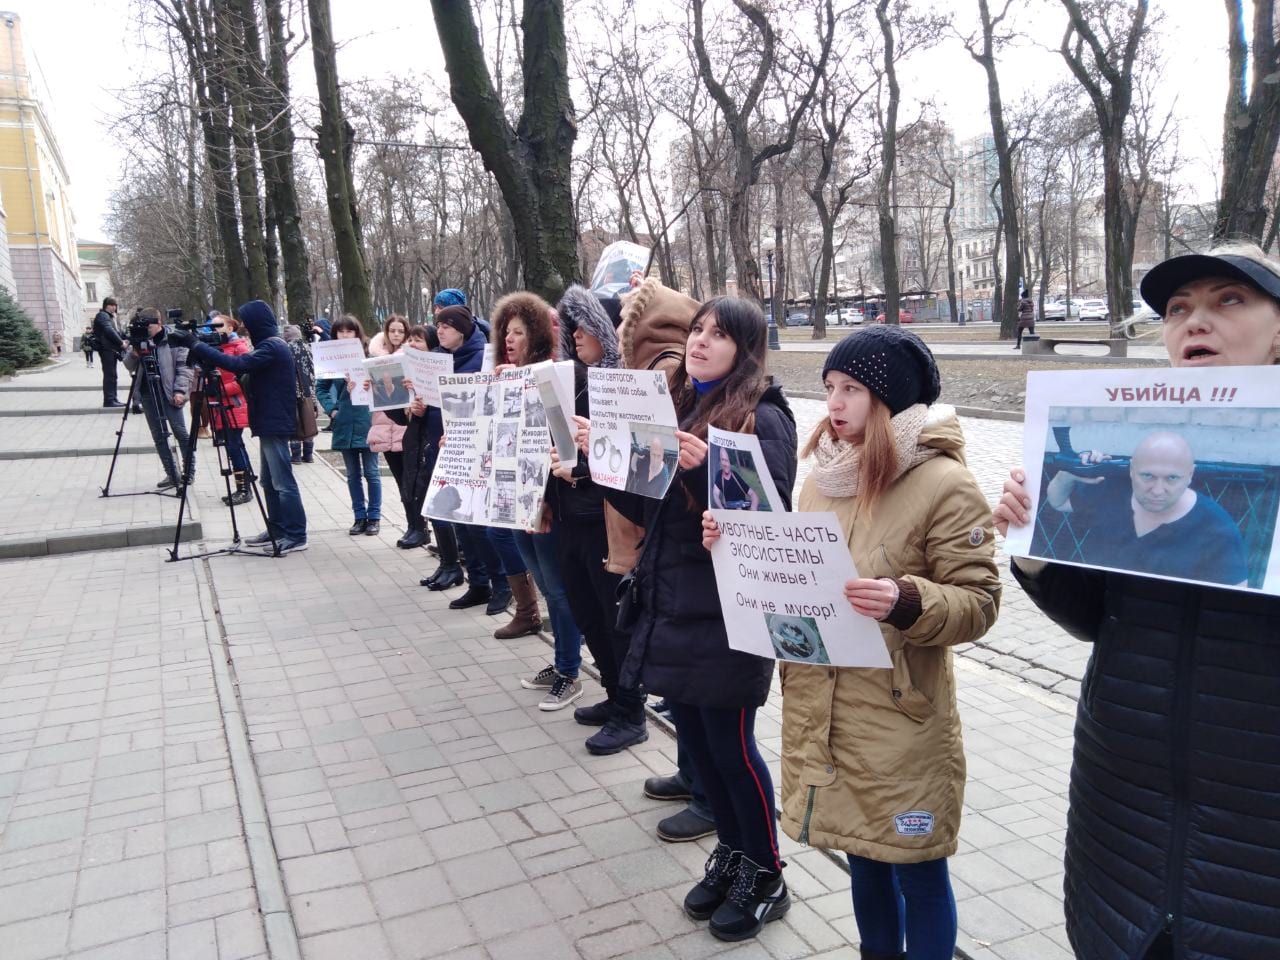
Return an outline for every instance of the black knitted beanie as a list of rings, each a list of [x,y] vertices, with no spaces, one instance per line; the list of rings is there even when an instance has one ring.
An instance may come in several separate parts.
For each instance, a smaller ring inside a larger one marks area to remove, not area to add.
[[[917,335],[892,325],[875,325],[852,333],[832,348],[823,367],[823,378],[832,370],[839,371],[859,381],[886,404],[894,416],[916,403],[933,404],[940,396],[940,379],[938,367],[930,350]]]

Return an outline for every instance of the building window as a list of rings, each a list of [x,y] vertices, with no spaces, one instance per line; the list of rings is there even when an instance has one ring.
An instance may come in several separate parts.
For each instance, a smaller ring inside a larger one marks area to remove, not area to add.
[[[90,303],[96,303],[97,299],[97,288],[95,282],[85,282],[86,301]]]

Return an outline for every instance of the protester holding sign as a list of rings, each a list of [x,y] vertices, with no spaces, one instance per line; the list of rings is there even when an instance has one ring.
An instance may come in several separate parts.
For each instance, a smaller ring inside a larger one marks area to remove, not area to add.
[[[1280,776],[1280,657],[1276,656],[1280,597],[1184,583],[1015,557],[1012,572],[1037,605],[1074,636],[1095,643],[1078,702],[1066,843],[1065,906],[1068,936],[1077,955],[1099,960],[1280,957],[1280,822],[1275,799]],[[1252,246],[1229,246],[1204,255],[1184,255],[1159,263],[1141,281],[1142,298],[1164,318],[1164,342],[1173,367],[1275,366],[1280,360],[1280,264]],[[993,514],[1000,532],[1032,522],[1025,469],[1016,468]]]
[[[719,939],[738,940],[754,937],[766,922],[783,916],[791,905],[778,852],[771,776],[753,741],[755,712],[766,700],[775,661],[733,650],[728,644],[710,556],[701,546],[701,515],[707,507],[707,429],[710,424],[736,432],[755,432],[786,509],[796,472],[795,421],[780,389],[770,385],[765,375],[766,325],[759,308],[750,301],[722,296],[703,304],[693,319],[684,356],[674,378],[672,396],[679,419],[680,474],[660,502],[610,489],[605,495],[647,530],[642,553],[625,594],[623,620],[633,621],[632,647],[623,671],[623,682],[642,682],[646,689],[664,695],[714,814],[720,841],[708,862],[704,878],[688,893],[683,906],[690,917],[710,920],[710,932]]]
[[[994,537],[987,504],[964,462],[964,438],[953,408],[933,405],[939,395],[939,372],[930,351],[918,337],[895,326],[875,326],[849,335],[831,350],[822,370],[828,411],[803,450],[816,461],[798,498],[801,512],[831,511],[838,517],[859,577],[844,583],[845,597],[856,613],[880,622],[892,669],[833,668],[783,663],[782,828],[798,841],[848,854],[854,908],[864,959],[902,957],[904,946],[912,960],[950,960],[956,943],[958,919],[946,861],[956,851],[963,801],[965,766],[950,646],[979,639],[995,623],[1001,587],[994,559]]]
[[[579,454],[573,462],[559,462],[553,449],[553,471],[556,478],[549,486],[546,501],[556,523],[559,572],[573,616],[596,664],[606,695],[605,701],[576,709],[573,716],[579,724],[602,727],[585,744],[589,753],[609,755],[648,739],[643,693],[633,686],[619,686],[619,669],[629,648],[630,633],[617,628],[617,588],[622,576],[609,570],[601,560],[610,554],[602,490],[591,481],[586,454]],[[620,360],[615,329],[597,298],[578,284],[568,287],[557,308],[561,319],[560,356],[574,362],[574,412],[581,416],[589,416],[587,367],[616,368]]]
[[[437,339],[440,351],[452,355],[455,373],[473,373],[479,371],[486,342],[469,309],[461,303],[440,304],[441,297],[458,292],[451,289],[438,293],[435,314]],[[433,520],[432,524],[439,552],[440,563],[435,572],[419,582],[431,590],[447,590],[464,582],[462,568],[459,562],[458,533],[459,528],[448,522]],[[489,573],[477,551],[470,551],[466,558],[467,575],[471,584],[467,592],[479,598],[476,603],[490,600]],[[430,473],[434,470],[444,432],[441,410],[430,405],[427,409],[427,432],[424,442],[431,459]]]
[[[387,411],[392,421],[405,427],[402,443],[404,469],[401,494],[408,528],[405,535],[396,542],[397,548],[408,549],[422,546],[431,540],[422,515],[438,444],[431,441],[427,405],[422,396],[422,388],[406,376],[405,383],[414,393],[411,405],[403,411]],[[418,351],[440,351],[434,327],[415,326],[410,329],[407,346]]]
[[[403,439],[404,427],[398,424],[383,410],[372,411],[370,427],[366,445],[376,453],[382,453],[391,471],[398,490],[403,497]],[[368,357],[385,357],[398,353],[407,341],[410,326],[406,318],[397,314],[391,314],[385,320],[381,331],[368,341]],[[376,383],[369,377],[371,387],[376,395],[379,385],[387,388],[388,397],[395,392],[395,385],[391,383]],[[406,393],[402,399],[406,406],[409,399]],[[382,406],[379,402],[370,406]]]
[[[515,543],[528,571],[508,578],[518,606],[512,623],[494,634],[500,638],[512,638],[540,631],[541,621],[534,585],[546,596],[554,640],[554,663],[521,682],[523,687],[547,691],[538,708],[547,711],[559,710],[583,696],[579,678],[582,636],[569,605],[558,559],[558,539],[553,508],[545,509],[543,522],[537,532],[515,531]],[[496,352],[496,371],[539,363],[553,358],[555,342],[549,305],[535,295],[518,291],[499,300],[492,315]]]
[[[342,452],[355,522],[349,531],[350,535],[378,535],[380,524],[382,489],[377,454],[369,449],[367,442],[370,426],[371,411],[366,406],[352,403],[348,383],[342,380],[333,379],[318,382],[317,397],[333,423],[332,449]],[[357,339],[364,344],[363,330],[356,319],[348,315],[335,322],[332,327],[333,337],[338,340]]]

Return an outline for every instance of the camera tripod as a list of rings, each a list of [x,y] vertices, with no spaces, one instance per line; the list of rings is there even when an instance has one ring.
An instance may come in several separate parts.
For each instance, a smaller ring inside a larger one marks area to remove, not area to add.
[[[129,393],[125,402],[106,482],[101,489],[100,497],[149,495],[178,497],[178,489],[169,490],[152,489],[122,493],[111,493],[110,488],[120,451],[125,426],[135,403],[139,403],[139,383],[143,384],[142,388],[153,409],[159,412],[165,410],[162,405],[165,401],[154,345],[145,347],[138,343],[135,347],[139,358],[139,368],[133,372]],[[169,443],[171,432],[167,419],[161,413],[158,417],[165,444]]]
[[[222,378],[218,370],[197,362],[192,392],[203,395],[208,406],[219,473],[223,478],[227,494],[223,499],[230,512],[232,528],[232,543],[228,547],[180,556],[179,549],[194,466],[199,431],[194,429],[190,432],[184,458],[179,498],[180,502],[174,540],[167,562],[230,554],[270,557],[281,556],[278,539],[272,531],[252,463],[247,457],[244,473],[245,488],[251,491],[271,544],[270,552],[243,547],[236,515],[237,502],[231,483],[234,467],[226,450],[226,439],[234,426]]]

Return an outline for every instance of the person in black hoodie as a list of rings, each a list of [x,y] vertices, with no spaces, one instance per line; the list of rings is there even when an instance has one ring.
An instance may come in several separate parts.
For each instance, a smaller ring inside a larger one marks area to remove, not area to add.
[[[561,530],[557,543],[562,578],[573,615],[596,664],[607,697],[604,701],[574,710],[577,723],[602,728],[584,742],[588,751],[599,756],[613,754],[648,739],[643,691],[619,683],[619,671],[629,649],[630,633],[617,628],[617,587],[622,575],[608,571],[604,562],[609,553],[602,489],[592,483],[585,453],[572,463],[560,463],[552,450],[555,479],[548,487],[548,503]],[[599,299],[580,285],[568,287],[557,308],[560,320],[560,358],[574,360],[576,415],[588,417],[587,367],[618,368],[621,363],[615,328]]]
[[[246,545],[271,547],[273,536],[280,553],[301,551],[307,548],[306,516],[299,490],[292,471],[289,443],[298,430],[296,395],[295,363],[292,351],[280,335],[278,323],[272,308],[262,300],[252,300],[241,306],[237,312],[251,338],[253,350],[243,355],[226,354],[215,348],[195,341],[189,333],[178,331],[168,334],[174,345],[189,346],[189,360],[229,370],[240,376],[249,401],[249,425],[260,446],[259,480],[265,499],[270,530],[247,540]]]
[[[766,324],[759,307],[746,300],[721,296],[703,304],[693,319],[683,359],[674,377],[671,394],[679,418],[680,470],[662,501],[607,490],[608,500],[645,529],[646,535],[629,590],[625,619],[632,622],[631,645],[620,680],[664,696],[715,816],[719,842],[707,864],[704,878],[688,893],[683,906],[690,918],[710,920],[709,931],[719,939],[734,941],[754,937],[766,922],[782,917],[791,906],[778,849],[772,780],[753,738],[755,713],[768,697],[775,662],[730,648],[709,552],[702,545],[702,514],[707,508],[707,426],[757,435],[769,471],[787,510],[796,474],[797,446],[794,418],[781,391],[765,376]]]

